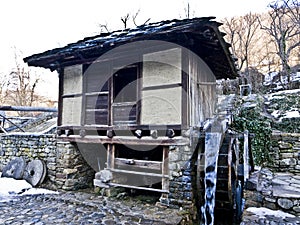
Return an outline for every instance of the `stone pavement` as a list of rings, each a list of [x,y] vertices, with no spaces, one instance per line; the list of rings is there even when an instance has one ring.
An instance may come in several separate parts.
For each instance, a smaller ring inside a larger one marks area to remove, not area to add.
[[[89,193],[79,192],[68,192],[59,194],[43,195],[17,196],[13,198],[8,202],[0,202],[0,224],[27,225],[69,224],[67,225],[77,224],[81,225],[88,224],[111,225],[126,225],[149,224],[149,225],[180,224],[183,219],[178,210],[171,209],[140,201],[134,201],[130,199],[119,201],[109,199],[109,198]]]

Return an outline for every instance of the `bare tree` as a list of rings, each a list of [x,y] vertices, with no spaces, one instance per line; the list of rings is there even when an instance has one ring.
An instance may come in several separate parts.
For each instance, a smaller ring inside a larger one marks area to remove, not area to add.
[[[183,5],[184,14],[183,17],[187,19],[189,19],[193,17],[195,17],[195,10],[191,10],[196,8],[195,4],[192,3],[196,3],[191,0],[184,0],[183,3],[184,7]]]
[[[272,38],[276,47],[277,51],[276,52],[280,59],[282,70],[281,75],[287,78],[287,86],[284,87],[289,89],[290,81],[290,70],[289,59],[291,54],[293,50],[300,46],[300,28],[299,17],[300,19],[299,10],[299,2],[296,0],[278,0],[274,3],[269,5],[270,9],[268,14],[269,20],[269,24],[265,25],[261,23],[261,28],[267,32]]]
[[[103,24],[99,24],[100,32],[101,33],[106,33],[110,32],[108,28],[108,27],[107,23]]]
[[[41,98],[36,93],[36,88],[40,78],[36,75],[31,72],[24,63],[20,63],[19,56],[15,50],[15,68],[8,74],[6,82],[5,91],[5,99],[4,103],[6,104],[18,106],[33,106],[33,103],[38,102]]]
[[[125,29],[129,28],[130,24],[132,25],[132,24],[136,27],[138,26],[147,24],[151,19],[151,18],[146,19],[143,23],[138,24],[137,19],[140,13],[140,9],[133,13],[128,13],[120,18],[123,25],[123,29]],[[107,23],[102,23],[98,25],[100,29],[100,33],[111,32]]]
[[[137,12],[132,15],[132,16],[133,23],[136,27],[140,25],[137,24],[137,20],[136,22],[138,16],[140,12],[140,8]],[[149,18],[144,22],[141,24],[143,25],[147,24],[150,20],[152,18]]]
[[[250,63],[251,59],[251,52],[254,47],[254,43],[253,43],[255,35],[259,27],[258,18],[257,20],[258,15],[250,13],[240,17],[235,17],[228,19],[226,18],[223,22],[223,28],[227,36],[226,35],[227,40],[231,45],[233,53],[238,59],[238,69],[240,70],[245,69],[245,71],[250,71],[248,70]]]
[[[125,16],[121,17],[121,20],[124,26],[124,29],[127,29],[129,18],[130,20],[130,15],[128,12]]]
[[[9,80],[7,76],[8,75],[1,74],[0,79],[0,104],[3,105],[5,103],[7,96],[6,97],[7,93],[7,87]]]

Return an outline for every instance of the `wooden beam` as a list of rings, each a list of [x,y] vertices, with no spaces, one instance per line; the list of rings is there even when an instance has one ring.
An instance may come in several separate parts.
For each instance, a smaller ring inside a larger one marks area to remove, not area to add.
[[[163,156],[162,173],[163,177],[162,180],[162,189],[165,190],[169,190],[169,147],[163,147]]]
[[[119,158],[115,158],[115,165],[118,165],[123,167],[126,166],[132,170],[136,168],[149,169],[153,170],[162,171],[162,162],[157,161],[139,160],[133,159]]]
[[[118,169],[109,169],[111,172],[116,173],[124,173],[128,174],[141,175],[145,176],[154,177],[169,178],[169,175],[164,175],[160,173],[150,173],[135,171],[124,170]]]
[[[169,190],[158,189],[145,187],[142,187],[127,185],[115,183],[109,183],[110,186],[116,186],[120,187],[129,188],[141,190],[154,191],[164,193],[169,193]]]
[[[182,146],[183,145],[188,145],[189,143],[189,139],[187,138],[179,137],[175,137],[171,139],[167,137],[159,137],[156,139],[151,138],[153,137],[143,137],[140,139],[138,139],[134,137],[126,137],[116,136],[112,138],[109,138],[105,136],[97,136],[87,135],[84,137],[79,136],[81,135],[71,135],[69,136],[63,135],[57,137],[57,139],[66,141],[84,143],[93,143],[108,144],[139,145],[159,145],[163,146],[178,145]]]
[[[32,111],[49,112],[57,112],[57,108],[38,107],[24,106],[0,106],[0,111]]]
[[[105,125],[92,125],[76,126],[72,126],[66,125],[60,126],[56,129],[62,130],[66,130],[69,129],[78,130],[82,129],[91,130],[133,130],[139,129],[144,130],[167,130],[167,129],[180,130],[182,129],[182,126],[177,124],[171,125],[130,125],[130,124],[126,126],[118,125],[111,126]]]
[[[57,124],[58,126],[62,125],[62,119],[63,103],[63,95],[64,81],[63,83],[64,77],[64,69],[60,68],[57,71],[59,75],[59,88],[58,92],[59,90],[58,97],[58,117]]]

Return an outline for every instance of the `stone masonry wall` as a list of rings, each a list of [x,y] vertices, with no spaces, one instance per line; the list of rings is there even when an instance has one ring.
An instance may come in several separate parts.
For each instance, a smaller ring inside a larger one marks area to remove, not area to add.
[[[193,143],[197,143],[192,140],[191,145],[175,146],[170,146],[169,151],[169,171],[170,181],[169,190],[170,192],[168,198],[170,205],[174,207],[181,207],[188,213],[190,222],[197,220],[197,208],[195,202],[195,197],[194,193],[195,187],[195,169],[192,162],[193,154],[195,150],[195,147]],[[182,132],[184,137],[189,137],[189,131],[185,132],[187,133]]]
[[[268,166],[274,170],[274,171],[283,172],[300,173],[300,133],[281,133],[273,132],[272,136],[271,145],[271,154],[272,152],[273,163]]]
[[[268,168],[263,168],[253,174],[248,182],[248,189],[245,193],[246,204],[246,208],[251,206],[258,207],[262,206],[273,210],[277,210],[279,209],[297,216],[300,216],[300,133],[287,133],[273,132],[271,143],[271,151],[273,163],[268,165]]]
[[[171,204],[174,205],[184,206],[189,207],[193,198],[192,193],[192,173],[191,169],[185,167],[186,164],[190,159],[192,155],[191,150],[189,146],[176,146],[170,147],[169,156],[170,186],[170,190],[169,199]]]
[[[55,190],[59,189],[70,190],[75,190],[79,188],[83,188],[91,184],[94,174],[93,170],[86,164],[76,147],[68,142],[58,142],[54,134],[45,134],[41,135],[37,134],[12,134],[0,136],[0,172],[6,164],[16,157],[24,157],[27,162],[34,159],[39,159],[45,161],[47,168],[47,174],[46,179],[42,186]]]
[[[57,151],[56,158],[57,162],[56,169],[56,183],[58,187],[67,190],[74,190],[86,187],[90,185],[91,187],[94,177],[95,173],[91,167],[87,165],[87,164],[77,148],[69,142],[57,142]]]
[[[251,175],[250,180],[251,185],[248,185],[248,189],[244,193],[244,197],[246,200],[245,208],[252,207],[265,207],[274,210],[281,210],[300,217],[300,176],[285,172],[273,172],[267,168],[262,168],[261,170],[257,171]]]

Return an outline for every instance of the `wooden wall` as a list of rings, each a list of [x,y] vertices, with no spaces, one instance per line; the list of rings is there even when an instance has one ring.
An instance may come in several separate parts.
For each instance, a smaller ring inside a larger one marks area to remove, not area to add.
[[[142,54],[143,63],[135,64],[140,74],[136,77],[141,77],[137,84],[140,101],[140,108],[134,113],[139,113],[136,120],[137,125],[176,125],[199,126],[208,118],[212,117],[215,110],[216,98],[216,78],[205,62],[192,52],[184,50],[180,48],[173,48],[171,49]],[[83,70],[84,65],[77,65],[64,68],[62,105],[62,126],[80,126],[82,122],[87,125],[110,125],[114,124],[113,119],[109,116],[112,109],[112,84],[111,79],[114,61],[110,61],[103,63],[93,63],[93,69]],[[82,103],[85,110],[82,113]]]
[[[188,99],[190,103],[189,106],[189,110],[190,126],[200,126],[202,121],[203,123],[207,118],[211,118],[215,110],[216,102],[216,79],[214,75],[210,69],[204,61],[193,53],[189,52],[188,55],[189,81],[189,85],[190,95]]]

